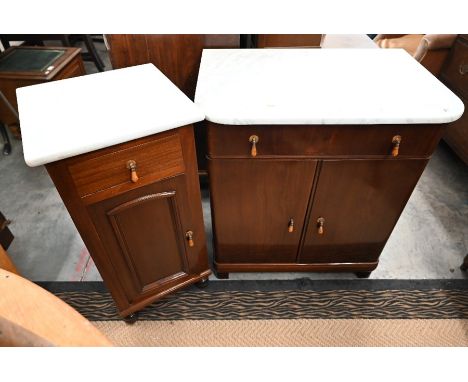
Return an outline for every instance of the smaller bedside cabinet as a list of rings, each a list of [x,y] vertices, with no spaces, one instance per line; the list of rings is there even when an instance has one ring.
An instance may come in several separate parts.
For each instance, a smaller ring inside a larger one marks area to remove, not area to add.
[[[210,273],[208,262],[192,124],[204,119],[204,114],[151,63],[77,78],[19,89],[18,96],[25,160],[30,166],[45,165],[102,277],[113,297],[122,316],[127,316],[169,293],[194,283],[207,280]]]
[[[9,48],[0,55],[0,89],[11,104],[17,109],[16,89],[22,87],[57,80],[84,75],[85,71],[79,48],[18,46]],[[17,125],[18,121],[12,112],[0,101],[0,121],[8,125],[16,136],[20,135]]]

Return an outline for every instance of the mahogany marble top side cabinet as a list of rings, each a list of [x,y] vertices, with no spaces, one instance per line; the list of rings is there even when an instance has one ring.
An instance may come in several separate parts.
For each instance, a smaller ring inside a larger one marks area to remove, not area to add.
[[[208,162],[216,271],[220,278],[226,278],[230,272],[289,271],[351,271],[365,277],[377,267],[380,254],[428,161],[444,131],[444,126],[460,117],[464,109],[463,102],[403,50],[354,49],[245,49],[241,50],[204,50],[198,80],[195,102],[204,110],[208,124]]]
[[[207,281],[210,272],[207,255],[192,124],[204,119],[204,114],[151,63],[57,82],[22,88],[17,91],[22,128],[25,160],[31,166],[45,165],[122,316],[127,316],[169,293],[194,283]],[[88,112],[76,114],[75,110],[80,107]]]

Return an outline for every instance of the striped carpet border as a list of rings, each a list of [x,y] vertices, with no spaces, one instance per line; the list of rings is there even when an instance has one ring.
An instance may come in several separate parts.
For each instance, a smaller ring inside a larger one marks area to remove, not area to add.
[[[192,287],[178,292],[150,305],[139,313],[139,320],[158,321],[201,320],[267,320],[290,319],[468,319],[468,282],[464,280],[326,280],[268,280],[251,282],[245,281],[211,281],[208,287],[202,290]],[[91,321],[120,320],[111,296],[100,283],[64,283],[52,285],[51,283],[39,283],[69,304]]]

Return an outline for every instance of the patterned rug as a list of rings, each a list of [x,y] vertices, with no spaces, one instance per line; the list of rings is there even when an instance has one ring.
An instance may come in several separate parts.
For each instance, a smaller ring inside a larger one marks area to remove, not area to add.
[[[112,299],[102,283],[96,282],[62,282],[38,283],[71,305],[103,331],[115,344],[125,346],[468,346],[468,282],[464,280],[299,280],[237,281],[211,281],[205,290],[193,287],[180,291],[157,302],[140,311],[137,323],[133,325],[125,324],[118,315]]]

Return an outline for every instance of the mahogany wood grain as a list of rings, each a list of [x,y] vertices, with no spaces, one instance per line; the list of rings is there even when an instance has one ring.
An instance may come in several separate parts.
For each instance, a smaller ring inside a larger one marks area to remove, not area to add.
[[[118,192],[124,192],[128,190],[146,185],[156,180],[183,173],[185,169],[182,155],[182,151],[178,134],[173,134],[152,141],[109,153],[101,156],[81,161],[69,166],[69,170],[80,196],[84,197],[120,185],[127,185],[127,187],[120,187]],[[129,161],[134,161],[138,171],[138,178],[137,182],[132,182],[132,173],[127,165]]]
[[[59,192],[102,277],[113,297],[122,316],[127,316],[169,293],[204,279],[210,274],[207,256],[193,135],[193,129],[191,125],[176,129],[49,164],[46,167]],[[130,183],[127,169],[128,188],[124,191],[115,187],[81,198],[69,168],[97,158],[97,173],[105,174],[109,159],[112,163],[112,153],[138,149],[136,154],[157,160],[162,169],[173,161],[170,156],[156,156],[162,139],[174,143],[172,136],[177,136],[179,155],[182,159],[184,174],[172,175],[162,172],[147,184],[141,186],[144,176],[136,183]],[[189,248],[185,235],[188,230],[193,231],[194,246]]]
[[[311,206],[305,231],[303,246],[298,258],[298,263],[331,263],[376,262],[401,213],[428,161],[424,160],[340,160],[336,161],[326,160],[319,165],[319,179],[311,201]],[[323,234],[319,234],[317,227],[317,219],[324,217]]]
[[[205,48],[238,48],[240,43],[240,35],[218,35],[196,34],[142,34],[138,35],[126,34],[111,34],[106,36],[110,48],[109,52],[112,65],[114,69],[148,63],[152,63],[157,67],[177,86],[193,101],[202,51]]]
[[[378,266],[378,262],[360,263],[355,262],[351,263],[277,263],[273,262],[263,263],[219,263],[215,262],[215,274],[220,276],[217,278],[224,279],[229,278],[229,273],[234,272],[371,272]]]
[[[259,34],[253,36],[253,40],[256,41],[256,48],[269,48],[308,47],[319,48],[321,44],[323,34]]]
[[[439,125],[315,125],[311,126],[303,125],[262,125],[234,126],[224,125],[207,122],[208,146],[208,155],[213,158],[221,157],[228,158],[250,158],[252,145],[249,138],[253,135],[258,136],[259,141],[256,145],[256,158],[281,157],[312,157],[316,158],[339,157],[377,157],[392,158],[393,144],[393,138],[397,135],[401,136],[398,158],[424,158],[431,155],[441,137],[442,131]]]
[[[230,272],[268,271],[350,271],[368,274],[376,267],[382,250],[443,132],[443,125],[421,125],[331,126],[327,125],[295,126],[228,126],[208,122],[208,135],[209,169],[215,255],[215,273],[226,278]],[[251,135],[259,136],[255,146],[257,156],[252,156]],[[278,227],[289,218],[294,220],[293,230],[285,222],[281,231]],[[396,136],[400,136],[399,144],[396,148]]]
[[[261,160],[214,159],[209,161],[212,218],[214,227],[214,236],[215,258],[217,263],[290,263],[295,261],[317,161],[291,160]],[[294,219],[294,232],[289,232],[290,219]]]
[[[204,48],[240,48],[240,35],[228,34],[143,34],[139,35],[131,34],[111,34],[106,36],[110,48],[109,53],[113,69],[148,63],[152,63],[157,67],[180,89],[191,99],[194,99],[195,92],[202,52]],[[195,124],[195,138],[197,149],[197,159],[200,172],[205,173],[207,166],[205,157],[207,150],[205,126],[204,121]]]
[[[468,73],[468,35],[459,35],[452,48],[441,72],[440,78],[454,93],[458,95],[465,105],[465,111],[461,118],[454,122],[448,125],[443,138],[463,161],[468,165]]]
[[[453,46],[442,70],[440,76],[443,82],[447,84],[451,88],[458,94],[465,98],[468,98],[468,35],[464,36],[463,35],[458,37]]]

